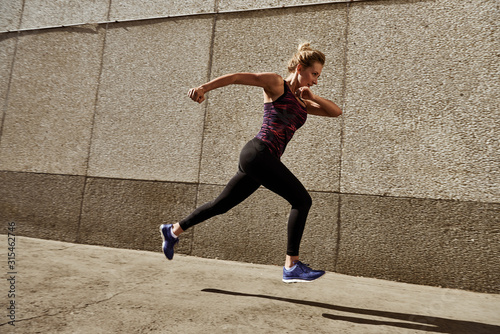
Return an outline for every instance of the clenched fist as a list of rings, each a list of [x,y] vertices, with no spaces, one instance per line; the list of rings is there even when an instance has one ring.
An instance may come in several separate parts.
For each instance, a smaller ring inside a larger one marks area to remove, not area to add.
[[[196,102],[201,103],[205,100],[205,92],[203,88],[199,87],[197,88],[193,88],[189,90],[188,95],[192,100]]]
[[[303,86],[305,87],[300,87],[300,88],[296,90],[295,95],[300,98],[308,100],[314,100],[315,96],[312,91],[309,87]]]

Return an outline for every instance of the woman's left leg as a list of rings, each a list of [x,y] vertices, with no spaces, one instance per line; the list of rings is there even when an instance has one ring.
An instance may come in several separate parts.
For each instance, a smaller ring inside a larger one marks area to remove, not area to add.
[[[288,221],[287,234],[287,256],[298,257],[299,253],[300,244],[304,229],[309,210],[312,204],[312,200],[309,194],[303,185],[296,177],[278,158],[274,156],[266,149],[247,161],[240,162],[243,170],[265,187],[286,199],[292,205]]]
[[[259,181],[262,185],[286,199],[292,206],[289,217],[288,224],[288,234],[287,249],[285,261],[285,265],[283,269],[283,282],[287,283],[304,282],[308,282],[316,280],[326,273],[321,270],[312,270],[311,268],[299,261],[299,249],[308,213],[312,204],[312,200],[306,189],[301,183],[281,161],[266,150],[264,154],[258,155],[250,165],[245,169],[246,173]]]

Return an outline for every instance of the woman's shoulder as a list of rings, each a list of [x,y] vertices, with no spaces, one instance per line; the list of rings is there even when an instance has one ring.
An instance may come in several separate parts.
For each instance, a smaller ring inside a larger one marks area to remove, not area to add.
[[[272,72],[265,72],[257,74],[263,79],[261,80],[265,80],[269,86],[279,86],[283,85],[284,79],[279,74]]]
[[[269,102],[274,101],[279,98],[283,94],[285,90],[284,79],[279,75],[275,73],[267,72],[269,73],[261,73],[265,78],[266,84],[264,88],[265,95],[265,102]]]

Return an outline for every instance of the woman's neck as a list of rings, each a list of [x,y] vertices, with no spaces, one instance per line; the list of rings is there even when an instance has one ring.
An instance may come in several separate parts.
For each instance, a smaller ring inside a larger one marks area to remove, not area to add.
[[[299,87],[298,76],[297,72],[296,72],[289,74],[289,75],[285,80],[287,81],[291,88],[292,92],[295,92]]]

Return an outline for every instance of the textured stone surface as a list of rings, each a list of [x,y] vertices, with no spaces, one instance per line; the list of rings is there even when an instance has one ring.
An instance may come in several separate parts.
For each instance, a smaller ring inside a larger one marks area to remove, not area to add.
[[[495,202],[500,200],[499,138],[500,120],[500,65],[498,50],[500,14],[494,1],[449,1],[377,1],[353,5],[350,11],[349,25],[345,124],[341,192],[399,196],[469,200]]]
[[[104,30],[99,28],[66,28],[34,33],[23,33],[19,38],[11,85],[0,148],[0,169],[4,170],[84,175],[86,168],[97,83],[99,73],[103,34]]]
[[[5,110],[7,94],[13,60],[14,58],[16,42],[16,35],[13,33],[8,33],[0,35],[0,118],[0,126],[2,121]],[[3,130],[0,127],[0,137]]]
[[[197,182],[204,115],[204,107],[192,102],[187,96],[187,92],[195,83],[206,80],[212,19],[207,17],[198,19],[183,19],[150,21],[146,24],[137,23],[115,24],[108,31],[104,55],[102,76],[90,158],[89,175],[96,176],[193,182]]]
[[[192,185],[146,181],[117,180],[109,179],[97,179],[91,178],[87,181],[78,242],[102,245],[113,247],[141,249],[161,252],[161,245],[162,239],[159,232],[159,226],[164,223],[174,223],[182,218],[183,213],[194,209],[194,203],[196,196],[196,186]],[[190,251],[189,232],[183,235],[183,242],[179,244],[176,250],[181,253],[186,253]]]
[[[192,255],[211,258],[282,265],[286,255],[286,240],[288,215],[291,207],[288,202],[272,192],[261,188],[245,201],[228,212],[197,225],[193,228],[193,248]],[[337,235],[337,203],[336,194],[312,193],[313,205],[309,214],[301,245],[301,257],[316,266],[332,269],[335,255]],[[207,185],[200,187],[199,204],[211,201],[217,197],[224,187]]]
[[[21,29],[27,29],[40,28],[67,25],[95,23],[103,22],[107,20],[108,9],[110,0],[61,0],[57,1],[47,0],[25,0],[24,10],[22,18]]]
[[[73,242],[76,240],[84,182],[84,177],[22,173],[0,172],[0,219],[6,226],[7,222],[16,222],[16,235]]]
[[[242,10],[263,9],[267,8],[305,5],[318,4],[329,2],[345,2],[345,0],[332,0],[328,1],[320,0],[260,0],[256,1],[236,0],[219,0],[218,7],[219,11]]]
[[[248,10],[260,8],[278,7],[281,0],[258,0],[254,1],[234,0],[218,0],[218,7],[219,11]]]
[[[499,292],[498,279],[500,272],[500,233],[498,227],[500,223],[500,204],[495,204],[434,200],[404,199],[354,195],[341,195],[340,249],[336,271],[344,274],[364,276],[429,285],[440,285],[444,287]]]
[[[318,94],[331,99],[341,105],[342,87],[343,40],[346,15],[345,8],[336,6],[323,6],[314,10],[306,8],[224,15],[217,20],[212,71],[212,78],[232,72],[274,72],[286,77],[286,66],[301,40],[309,40],[328,57],[318,87],[313,90]],[[262,88],[235,85],[222,88],[208,93],[208,112],[205,132],[200,180],[207,183],[224,184],[236,171],[239,153],[244,144],[258,133],[262,123],[263,109]],[[338,190],[339,149],[340,145],[339,135],[340,131],[339,119],[310,116],[307,123],[297,133],[290,143],[283,157],[284,162],[310,190]],[[295,22],[299,19],[303,20],[304,33],[299,37],[293,34],[283,34],[283,31],[293,30]]]
[[[8,31],[15,30],[19,28],[22,12],[23,0],[4,0],[0,2],[0,31]]]
[[[167,1],[161,0],[148,1],[134,0],[113,0],[111,4],[110,16],[110,20],[114,21],[150,18],[155,18],[180,15],[205,13],[214,11],[215,0],[205,1],[187,0],[171,0]]]

